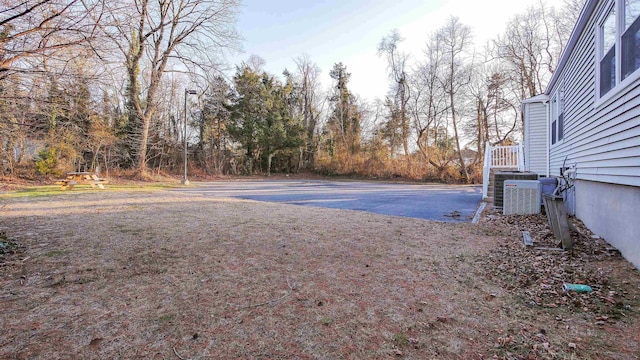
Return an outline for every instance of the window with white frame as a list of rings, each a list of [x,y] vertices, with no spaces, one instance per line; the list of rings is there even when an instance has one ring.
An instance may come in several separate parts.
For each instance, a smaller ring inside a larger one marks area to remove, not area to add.
[[[604,95],[614,87],[616,83],[616,71],[615,67],[616,61],[615,51],[616,35],[616,25],[615,8],[611,8],[601,24],[600,29],[600,58],[599,62],[600,78],[600,96]]]
[[[624,0],[624,29],[621,40],[622,61],[621,76],[623,80],[640,68],[640,0]]]
[[[599,98],[604,96],[621,83],[628,82],[632,74],[637,78],[640,67],[640,0],[612,0],[598,23],[597,32],[597,71],[599,82],[597,86]]]
[[[564,107],[565,103],[564,94],[565,96],[564,86],[562,86],[559,91],[557,97],[558,95],[558,109],[557,132],[557,140],[559,141],[563,139],[564,137]]]
[[[559,90],[553,96],[551,100],[551,122],[550,126],[551,134],[551,144],[555,144],[564,138],[564,88],[562,85]]]

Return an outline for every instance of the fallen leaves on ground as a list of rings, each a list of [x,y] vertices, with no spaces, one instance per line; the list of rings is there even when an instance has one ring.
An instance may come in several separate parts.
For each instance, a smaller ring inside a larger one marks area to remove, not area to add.
[[[593,233],[581,222],[573,217],[569,219],[575,228],[570,233],[574,244],[570,251],[563,251],[554,237],[545,214],[503,216],[495,208],[488,208],[481,221],[487,229],[492,229],[503,240],[485,256],[478,258],[478,273],[496,281],[517,301],[513,309],[514,313],[528,310],[550,316],[556,324],[549,324],[556,328],[569,330],[573,326],[588,326],[605,329],[637,317],[640,304],[638,272],[632,265],[622,258],[619,251]],[[512,353],[505,352],[519,359],[538,358],[559,358],[585,348],[579,344],[581,340],[550,342],[546,331],[533,329],[528,336],[503,335],[497,338],[496,347],[508,350],[513,348],[532,349],[534,352],[516,356]],[[565,291],[562,286],[567,283],[589,285],[593,292],[581,292]],[[522,231],[529,231],[535,246],[524,246]],[[582,352],[583,358],[598,358],[598,348],[591,352]],[[513,345],[516,337],[520,339],[517,346]],[[520,328],[509,332],[523,332]],[[560,339],[567,340],[567,336],[559,336]]]

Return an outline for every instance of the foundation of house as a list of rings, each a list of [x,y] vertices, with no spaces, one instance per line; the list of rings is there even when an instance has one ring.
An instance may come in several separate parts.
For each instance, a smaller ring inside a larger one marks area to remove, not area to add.
[[[575,207],[576,217],[583,221],[590,230],[617,248],[626,259],[633,263],[636,268],[640,269],[640,222],[638,218],[640,211],[640,187],[620,185],[580,180],[575,181]]]

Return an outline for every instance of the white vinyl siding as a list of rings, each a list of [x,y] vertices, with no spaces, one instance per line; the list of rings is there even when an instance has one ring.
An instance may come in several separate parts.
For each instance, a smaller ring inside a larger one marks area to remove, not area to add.
[[[566,156],[568,165],[576,164],[578,179],[626,185],[640,186],[640,79],[636,78],[621,89],[616,89],[611,97],[601,102],[596,102],[596,65],[596,40],[597,20],[602,18],[610,3],[602,1],[597,6],[571,53],[560,75],[564,81],[560,81],[547,93],[554,93],[562,82],[565,88],[564,129],[564,140],[550,149],[550,163],[551,175],[559,175],[559,170]]]
[[[547,173],[547,122],[546,105],[541,102],[533,102],[525,105],[526,132],[525,147],[525,162],[526,170],[546,177]]]

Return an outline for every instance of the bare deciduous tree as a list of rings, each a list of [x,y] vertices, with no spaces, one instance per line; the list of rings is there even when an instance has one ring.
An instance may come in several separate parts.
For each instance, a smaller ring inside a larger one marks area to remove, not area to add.
[[[126,98],[130,117],[130,135],[133,149],[136,153],[136,170],[141,175],[146,174],[147,150],[150,123],[157,109],[157,98],[160,82],[169,65],[180,63],[190,66],[195,65],[206,68],[207,64],[198,62],[200,55],[234,47],[238,38],[234,28],[237,8],[240,3],[236,0],[141,0],[107,5],[107,14],[101,27],[119,50],[125,61],[128,83]]]
[[[304,129],[306,136],[306,144],[305,155],[301,158],[308,168],[313,166],[315,154],[317,150],[317,140],[316,131],[324,106],[326,102],[326,98],[321,91],[319,78],[321,73],[320,68],[314,63],[313,63],[308,55],[305,54],[295,59],[297,70],[297,80],[300,86],[299,101]]]
[[[555,70],[561,53],[569,37],[580,10],[584,4],[584,0],[565,0],[565,6],[560,9],[548,7],[543,3],[529,8],[524,12],[516,15],[508,22],[506,31],[492,42],[494,55],[509,66],[511,76],[519,85],[521,98],[531,97],[543,92],[551,76]]]
[[[99,7],[90,1],[72,0],[4,0],[0,12],[0,79],[12,73],[21,73],[38,71],[39,58],[55,56],[59,52],[71,47],[81,45],[88,45],[95,35],[96,25],[90,20],[89,11],[100,12]]]
[[[460,97],[466,86],[470,83],[472,67],[467,62],[466,58],[472,44],[471,33],[471,29],[467,26],[461,23],[458,18],[452,17],[448,21],[437,33],[443,59],[443,70],[439,81],[448,99],[449,104],[448,109],[452,122],[454,132],[456,148],[460,165],[465,181],[469,182],[469,174],[462,153],[460,137],[458,126],[460,110],[458,108]]]
[[[434,130],[442,127],[443,119],[448,108],[446,96],[439,82],[442,70],[443,60],[439,43],[439,37],[434,35],[427,40],[423,63],[419,64],[414,74],[415,79],[412,83],[414,87],[412,91],[414,95],[410,107],[413,118],[413,123],[416,133],[416,144],[422,155],[426,161],[437,169],[439,176],[441,175],[446,164],[441,161],[436,161],[435,156],[436,151],[432,151],[438,141],[437,137],[440,133]]]
[[[392,89],[392,95],[388,102],[394,108],[391,112],[392,116],[396,116],[398,119],[389,119],[400,128],[400,135],[406,160],[409,161],[409,134],[410,130],[407,106],[411,96],[408,81],[408,75],[406,69],[409,56],[399,51],[398,46],[403,39],[397,29],[393,29],[391,33],[382,39],[378,46],[378,55],[385,56],[388,64],[389,76],[393,82]]]
[[[577,18],[584,4],[584,0],[564,0],[564,4],[560,9],[548,6],[543,2],[529,8],[525,12],[515,15],[508,23],[505,32],[492,42],[492,52],[495,60],[499,62],[504,69],[503,73],[509,80],[508,87],[513,90],[513,95],[520,100],[540,94],[544,91],[560,60],[561,53],[567,42]],[[523,116],[519,114],[520,120],[519,129],[523,128]]]

